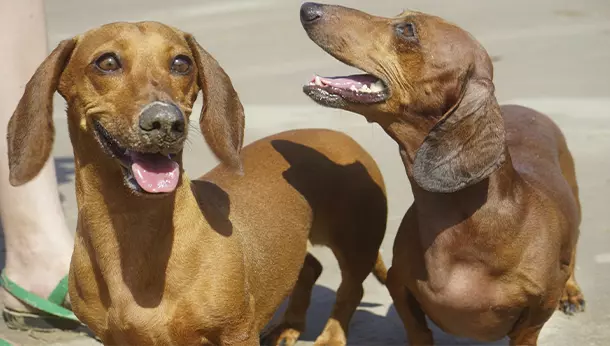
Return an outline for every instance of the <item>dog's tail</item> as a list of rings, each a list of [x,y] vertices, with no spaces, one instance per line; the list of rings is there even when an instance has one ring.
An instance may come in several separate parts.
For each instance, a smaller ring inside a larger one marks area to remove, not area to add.
[[[387,269],[381,255],[382,254],[378,252],[377,258],[372,272],[375,277],[382,285],[386,285],[387,275]]]

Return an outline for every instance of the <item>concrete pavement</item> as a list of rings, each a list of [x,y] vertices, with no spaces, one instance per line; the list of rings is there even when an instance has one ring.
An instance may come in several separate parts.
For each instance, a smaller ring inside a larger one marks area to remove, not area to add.
[[[382,15],[392,16],[407,8],[434,13],[457,23],[475,35],[494,57],[496,94],[501,103],[517,103],[533,107],[552,116],[565,133],[576,161],[583,208],[583,222],[578,254],[577,277],[587,297],[588,311],[570,319],[557,312],[541,332],[540,345],[606,345],[610,343],[610,292],[606,287],[610,282],[610,227],[607,221],[610,202],[610,73],[610,3],[606,0],[571,1],[563,0],[464,1],[419,0],[400,2],[388,0],[331,1]],[[193,33],[200,43],[215,56],[231,77],[246,109],[246,143],[288,128],[321,127],[341,130],[351,135],[373,155],[382,169],[388,190],[390,207],[389,224],[382,250],[387,264],[391,263],[391,249],[397,227],[412,198],[396,144],[375,125],[368,124],[361,116],[317,106],[301,93],[301,86],[314,72],[323,75],[335,75],[354,71],[330,57],[311,42],[300,26],[298,12],[301,1],[287,0],[179,0],[172,2],[156,0],[106,1],[102,3],[78,0],[46,0],[50,49],[63,39],[104,23],[122,20],[158,20]],[[364,300],[351,323],[349,345],[402,345],[405,339],[404,331],[385,288],[369,277],[366,282]],[[310,344],[321,330],[329,313],[340,278],[336,262],[327,249],[314,249],[325,268],[316,288],[308,316],[309,328],[303,336],[303,345]],[[76,222],[72,153],[67,133],[63,99],[58,96],[55,104],[57,136],[54,152],[66,218],[73,229]],[[185,152],[186,171],[194,178],[217,164],[198,133],[192,131],[190,144]],[[29,335],[8,330],[1,325],[0,332],[24,344],[37,345],[43,343],[82,345],[94,344],[91,340],[61,333]],[[466,340],[456,339],[437,331],[437,344],[476,344]]]

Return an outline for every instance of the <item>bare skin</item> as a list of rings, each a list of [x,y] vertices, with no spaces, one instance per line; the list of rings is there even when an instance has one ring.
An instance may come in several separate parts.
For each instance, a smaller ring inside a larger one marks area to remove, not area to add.
[[[68,272],[73,246],[73,237],[65,222],[58,192],[54,164],[52,159],[48,160],[37,177],[23,186],[15,187],[9,183],[9,166],[5,156],[0,162],[0,209],[6,249],[6,276],[25,289],[42,297],[47,297],[59,282]],[[0,29],[7,34],[0,35],[0,61],[0,77],[3,81],[0,85],[0,137],[6,138],[7,124],[24,90],[24,86],[39,64],[47,55],[46,33],[43,0],[29,0],[17,2],[0,1]],[[24,312],[31,311],[30,307],[26,306],[2,289],[1,299],[5,307],[12,310]],[[1,140],[0,145],[0,152],[4,153],[8,152],[6,140]]]

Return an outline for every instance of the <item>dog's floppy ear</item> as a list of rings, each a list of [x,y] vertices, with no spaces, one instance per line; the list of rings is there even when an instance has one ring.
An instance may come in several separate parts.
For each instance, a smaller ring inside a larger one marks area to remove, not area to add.
[[[26,85],[24,93],[8,124],[7,138],[8,142],[8,156],[10,172],[9,178],[11,185],[18,186],[26,183],[36,177],[48,160],[52,149],[55,134],[53,122],[53,95],[57,88],[61,74],[76,44],[76,40],[69,39],[61,42],[42,63]]]
[[[451,110],[437,123],[426,137],[416,154],[413,169],[415,182],[425,190],[432,192],[451,193],[477,183],[488,177],[492,173],[505,161],[505,134],[503,120],[494,93],[493,83],[488,79],[476,79],[468,82],[465,93],[458,105]]]
[[[240,172],[242,171],[242,163],[239,155],[243,144],[243,136],[245,123],[243,107],[229,77],[218,63],[208,52],[203,49],[191,35],[185,34],[186,39],[194,56],[198,72],[198,82],[203,94],[203,106],[200,118],[200,127],[206,141],[216,156],[224,163]]]

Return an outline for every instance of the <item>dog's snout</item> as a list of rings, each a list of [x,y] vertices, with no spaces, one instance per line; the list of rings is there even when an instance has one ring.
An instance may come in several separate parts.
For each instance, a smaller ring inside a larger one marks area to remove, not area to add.
[[[307,2],[302,5],[300,11],[300,16],[302,24],[309,24],[314,22],[322,17],[323,11],[323,6],[320,4],[311,2]]]
[[[180,135],[184,132],[185,126],[185,118],[179,108],[172,104],[161,102],[153,102],[145,107],[141,113],[139,120],[139,126],[141,131],[149,133],[156,132],[160,135],[168,135],[175,136]]]

